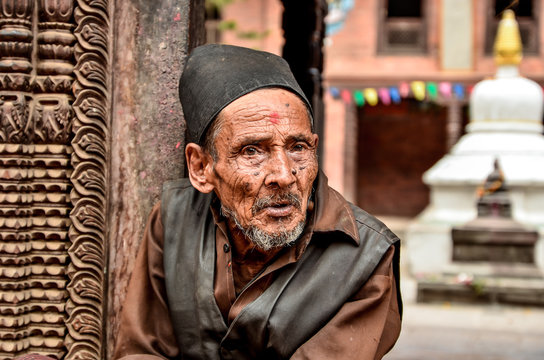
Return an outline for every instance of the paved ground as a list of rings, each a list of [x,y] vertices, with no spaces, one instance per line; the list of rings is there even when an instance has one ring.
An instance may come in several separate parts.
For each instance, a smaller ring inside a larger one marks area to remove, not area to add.
[[[415,282],[403,268],[401,284],[404,302],[403,328],[397,344],[383,360],[544,360],[544,308],[526,308],[498,305],[465,305],[444,303],[436,304],[419,304],[415,303],[416,287]],[[383,221],[402,237],[403,222],[388,218]]]
[[[401,334],[396,346],[384,359],[389,360],[435,360],[439,359],[450,360],[456,359],[471,360],[504,360],[508,359],[527,360],[544,360],[544,309],[534,308],[524,308],[494,305],[484,306],[449,304],[416,304],[406,294],[403,326]]]

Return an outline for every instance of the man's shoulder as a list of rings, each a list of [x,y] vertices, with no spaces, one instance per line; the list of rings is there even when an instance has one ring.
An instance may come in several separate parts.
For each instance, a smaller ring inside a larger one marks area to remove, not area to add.
[[[211,203],[212,194],[204,194],[195,189],[188,178],[180,178],[180,179],[168,181],[163,184],[163,189],[161,197],[161,211],[163,215],[163,221],[165,220],[165,216],[168,215],[178,216],[180,213],[184,213],[188,211],[194,212],[199,216],[201,216]]]
[[[189,178],[181,178],[177,179],[164,182],[162,188],[163,192],[177,190],[181,190],[189,188],[192,188],[191,182],[190,182]]]
[[[327,232],[333,229],[344,233],[354,240],[355,243],[359,243],[372,235],[376,238],[380,238],[385,239],[387,243],[391,244],[398,241],[398,237],[384,224],[374,216],[350,202],[340,193],[328,185],[328,181],[324,173],[320,173],[318,178],[316,190],[317,208],[315,225],[314,229],[318,232]]]
[[[208,198],[210,194],[205,194],[200,192],[194,188],[188,178],[179,178],[179,179],[167,181],[163,183],[161,199],[161,202],[168,203],[184,201],[195,202],[200,202]]]
[[[391,231],[384,223],[374,216],[370,214],[364,210],[353,204],[349,203],[351,209],[353,213],[355,221],[357,225],[361,239],[365,235],[369,233],[376,233],[384,237],[391,244],[392,244],[399,240],[398,236]]]

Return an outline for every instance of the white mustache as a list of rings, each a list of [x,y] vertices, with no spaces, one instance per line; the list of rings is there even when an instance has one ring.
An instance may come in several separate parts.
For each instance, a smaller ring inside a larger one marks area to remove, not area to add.
[[[290,205],[294,206],[300,210],[301,208],[301,201],[300,197],[294,194],[290,193],[285,193],[281,194],[277,194],[264,197],[257,200],[254,204],[251,209],[253,215],[254,215],[261,210],[270,206],[277,205],[275,204]]]

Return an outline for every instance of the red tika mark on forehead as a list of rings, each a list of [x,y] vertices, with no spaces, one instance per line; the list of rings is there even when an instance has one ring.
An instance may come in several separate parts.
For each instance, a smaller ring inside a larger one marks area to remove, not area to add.
[[[270,116],[270,117],[269,121],[274,124],[278,124],[279,122],[279,116],[277,112],[273,112]]]

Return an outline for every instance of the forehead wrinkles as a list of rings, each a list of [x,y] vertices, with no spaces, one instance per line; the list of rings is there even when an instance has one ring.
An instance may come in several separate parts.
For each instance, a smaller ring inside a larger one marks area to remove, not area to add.
[[[272,88],[274,89],[261,89],[248,94],[236,100],[224,108],[219,114],[217,120],[220,120],[222,130],[216,135],[231,143],[239,134],[248,133],[257,133],[266,129],[273,128],[280,131],[285,131],[289,132],[290,128],[295,127],[304,132],[307,130],[312,134],[311,116],[306,106],[298,96],[282,89]]]
[[[267,107],[262,104],[255,102],[247,103],[245,104],[233,104],[233,108],[226,108],[227,111],[225,115],[226,118],[234,123],[245,120],[249,121],[254,120],[260,120],[264,118],[268,115],[268,111]]]
[[[278,125],[285,125],[289,126],[293,125],[293,121],[301,119],[308,121],[306,112],[297,109],[293,106],[287,107],[285,105],[271,106],[271,104],[263,104],[253,102],[243,106],[238,105],[226,110],[223,119],[232,126],[239,126],[243,127],[247,126]],[[259,124],[260,121],[273,119],[277,121],[271,121],[264,124]]]

